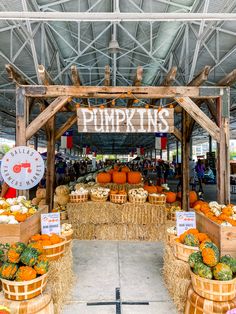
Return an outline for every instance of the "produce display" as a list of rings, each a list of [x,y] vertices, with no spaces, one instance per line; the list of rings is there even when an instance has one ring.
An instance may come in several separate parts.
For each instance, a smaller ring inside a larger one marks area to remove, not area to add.
[[[114,166],[114,168],[107,171],[105,171],[101,172],[96,175],[96,180],[98,183],[105,184],[110,183],[123,184],[127,183],[132,184],[137,184],[141,183],[142,179],[142,176],[140,172],[136,171],[132,171],[126,166],[117,167],[119,166]]]
[[[59,236],[55,234],[48,235],[46,234],[35,234],[30,238],[30,242],[29,246],[33,247],[36,249],[41,247],[43,249],[44,246],[48,246],[60,243],[64,241],[64,239]]]
[[[191,268],[194,273],[199,276],[203,278],[224,281],[232,280],[236,271],[236,260],[230,256],[223,256],[220,258],[219,250],[217,246],[213,243],[206,239],[200,246],[200,251],[192,253],[189,257],[188,261]]]
[[[211,220],[218,224],[222,225],[223,226],[236,226],[236,206],[232,204],[225,205],[219,204],[218,203],[214,201],[209,203],[201,201],[197,201],[196,203],[195,201],[193,208],[197,211],[202,213]]]
[[[8,280],[18,281],[20,282],[24,281],[28,281],[36,278],[47,273],[49,268],[49,262],[47,258],[42,255],[42,251],[39,247],[33,248],[30,243],[27,247],[24,243],[17,242],[9,246],[5,253],[6,254],[1,255],[1,260],[3,263],[0,269],[0,278]]]
[[[73,231],[72,226],[71,224],[65,223],[61,225],[61,235],[64,236],[68,235],[69,234]]]
[[[76,190],[71,192],[71,195],[84,195],[88,194],[89,191],[88,190],[83,188],[83,187],[78,188],[80,189],[76,189]]]
[[[110,189],[106,188],[99,187],[97,188],[92,188],[90,192],[91,198],[93,200],[99,199],[103,200],[107,200],[107,199],[109,195]]]
[[[37,212],[38,208],[32,204],[32,202],[28,200],[26,200],[25,196],[18,196],[20,197],[6,199],[0,198],[0,224],[17,224],[23,222],[32,215]]]

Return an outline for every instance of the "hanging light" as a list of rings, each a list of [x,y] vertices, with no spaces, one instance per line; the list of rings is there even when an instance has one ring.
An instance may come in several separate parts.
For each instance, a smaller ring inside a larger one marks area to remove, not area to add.
[[[119,52],[120,48],[119,44],[114,34],[112,34],[112,38],[110,42],[109,43],[108,50],[110,54],[114,54]]]

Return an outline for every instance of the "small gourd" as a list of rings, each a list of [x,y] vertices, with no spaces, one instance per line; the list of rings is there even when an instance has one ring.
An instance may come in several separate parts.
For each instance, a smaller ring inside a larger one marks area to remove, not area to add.
[[[202,262],[200,263],[204,262],[203,261],[202,257],[201,252],[197,251],[199,252],[194,252],[191,254],[190,255],[188,259],[188,262],[191,268],[194,268],[195,264]]]
[[[213,275],[210,267],[204,264],[204,263],[198,262],[200,263],[196,263],[194,267],[193,272],[197,275],[203,278],[210,279],[212,279]]]
[[[34,266],[34,268],[38,275],[43,275],[48,272],[49,266],[49,262],[46,256],[41,255],[41,257],[40,255],[37,262]]]
[[[217,280],[224,281],[231,280],[233,278],[233,274],[231,268],[226,264],[222,263],[218,263],[213,269],[213,274],[215,279]]]
[[[203,262],[208,266],[212,267],[216,266],[216,265],[219,261],[219,252],[212,248],[204,248],[201,253],[202,253]]]
[[[186,234],[185,238],[184,239],[184,244],[188,246],[197,247],[199,246],[199,241],[196,235],[190,234]]]
[[[31,267],[27,266],[21,266],[18,270],[16,274],[16,281],[27,281],[35,279],[37,275],[36,271]]]
[[[27,247],[23,252],[21,256],[20,260],[24,265],[31,266],[35,265],[37,261],[39,255],[37,250],[35,248]]]
[[[231,269],[233,273],[236,273],[236,259],[228,255],[225,255],[221,257],[220,262],[228,265]]]
[[[0,268],[0,277],[7,280],[13,280],[15,277],[15,275],[18,269],[18,267],[17,265],[13,263],[5,262]]]

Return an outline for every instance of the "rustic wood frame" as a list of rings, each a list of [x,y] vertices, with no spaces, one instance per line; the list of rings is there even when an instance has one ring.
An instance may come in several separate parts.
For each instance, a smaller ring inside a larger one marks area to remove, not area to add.
[[[229,96],[230,88],[225,86],[229,82],[231,84],[236,81],[236,73],[231,73],[219,82],[224,86],[215,86],[211,87],[205,86],[200,86],[207,78],[210,69],[207,65],[187,86],[170,86],[173,82],[177,71],[176,67],[172,68],[166,76],[163,82],[163,86],[151,86],[147,87],[141,86],[142,73],[142,69],[138,67],[134,85],[129,87],[109,86],[109,68],[106,66],[104,86],[82,86],[76,68],[71,66],[73,86],[66,86],[54,85],[49,75],[46,71],[43,66],[39,66],[39,72],[43,85],[29,85],[11,65],[6,66],[10,78],[17,83],[16,94],[16,145],[27,145],[27,141],[41,128],[45,125],[47,136],[47,150],[48,154],[47,163],[47,203],[52,210],[53,200],[53,194],[55,153],[55,141],[59,139],[61,135],[75,123],[77,119],[75,114],[68,118],[67,122],[55,131],[55,116],[59,111],[68,110],[67,104],[70,102],[72,97],[82,98],[85,106],[89,106],[88,99],[91,98],[115,99],[121,96],[128,100],[128,107],[132,107],[134,98],[151,99],[151,107],[153,107],[158,99],[165,98],[174,100],[177,105],[176,111],[182,112],[182,131],[175,127],[173,133],[178,140],[182,142],[182,206],[186,211],[189,207],[189,173],[190,139],[192,132],[195,121],[206,130],[217,142],[218,147],[217,180],[217,194],[219,203],[228,203],[230,199],[229,178],[230,174],[229,169],[229,108],[230,100]],[[53,101],[46,106],[42,107],[42,111],[29,125],[29,104],[35,99],[42,101],[52,99]],[[211,120],[199,107],[204,101],[207,102],[213,117],[216,122]]]

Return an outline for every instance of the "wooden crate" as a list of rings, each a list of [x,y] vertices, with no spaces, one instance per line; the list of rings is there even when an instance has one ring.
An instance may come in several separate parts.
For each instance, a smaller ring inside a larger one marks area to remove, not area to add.
[[[221,252],[221,256],[224,255],[228,254],[236,258],[236,227],[230,227],[222,226],[214,222],[209,219],[204,215],[200,213],[196,212],[196,220],[197,228],[202,232],[203,232],[207,233],[212,240],[219,248]]]
[[[0,227],[0,243],[13,243],[19,241],[26,243],[28,243],[29,238],[34,234],[39,233],[40,233],[41,229],[41,214],[47,213],[48,211],[48,206],[44,205],[46,206],[42,206],[40,210],[25,221],[21,223],[17,224],[1,224]]]

